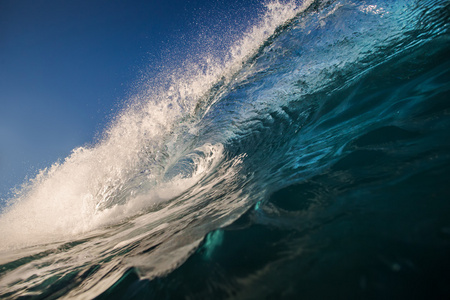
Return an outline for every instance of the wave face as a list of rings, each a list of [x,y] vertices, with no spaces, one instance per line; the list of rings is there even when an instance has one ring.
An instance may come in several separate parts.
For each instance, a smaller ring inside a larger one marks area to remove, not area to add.
[[[450,103],[448,98],[450,86],[449,1],[341,1],[271,2],[257,24],[230,47],[228,53],[219,57],[206,53],[199,61],[185,63],[183,68],[167,73],[130,101],[105,132],[102,140],[92,147],[78,148],[63,162],[55,164],[24,185],[0,217],[0,298],[178,299],[265,298],[311,299],[442,298],[450,296],[448,277],[450,245]]]

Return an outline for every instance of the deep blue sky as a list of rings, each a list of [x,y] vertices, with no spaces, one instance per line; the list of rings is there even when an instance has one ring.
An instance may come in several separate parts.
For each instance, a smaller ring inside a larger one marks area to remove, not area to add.
[[[202,44],[201,35],[216,35],[217,39],[244,30],[250,19],[255,17],[262,6],[260,1],[219,0],[199,1],[168,0],[162,1],[124,1],[86,0],[82,1],[40,0],[0,0],[0,199],[5,198],[9,189],[22,182],[25,176],[34,176],[36,171],[66,157],[74,148],[92,142],[124,100],[132,94],[136,84],[143,75],[154,75],[166,64],[176,64]]]

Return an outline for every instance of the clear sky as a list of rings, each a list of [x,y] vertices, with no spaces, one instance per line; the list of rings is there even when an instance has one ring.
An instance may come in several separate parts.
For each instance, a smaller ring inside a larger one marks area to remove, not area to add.
[[[10,188],[23,182],[25,176],[33,177],[37,170],[49,166],[59,159],[64,159],[74,148],[92,142],[124,100],[130,96],[143,76],[154,76],[166,64],[176,64],[203,44],[223,47],[227,42],[224,36],[229,37],[242,31],[263,7],[261,1],[217,0],[163,0],[136,1],[92,0],[0,0],[0,199],[5,199]],[[222,38],[222,44],[218,42],[214,37]],[[213,37],[203,41],[204,36]]]

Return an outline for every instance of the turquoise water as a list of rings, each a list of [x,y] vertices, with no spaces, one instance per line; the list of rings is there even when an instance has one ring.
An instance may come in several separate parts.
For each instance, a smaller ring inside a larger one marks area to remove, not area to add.
[[[444,299],[449,297],[450,241],[450,108],[449,1],[310,1],[302,5],[272,3],[259,23],[230,48],[229,56],[213,62],[197,62],[165,84],[143,94],[117,117],[98,146],[77,149],[64,162],[44,171],[19,194],[0,218],[3,242],[0,251],[0,294],[1,298],[207,299]]]

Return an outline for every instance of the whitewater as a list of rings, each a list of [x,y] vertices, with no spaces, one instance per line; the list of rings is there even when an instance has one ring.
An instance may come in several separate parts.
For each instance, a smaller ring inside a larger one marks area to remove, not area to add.
[[[229,45],[226,51],[200,53],[174,68],[169,68],[142,86],[139,93],[126,100],[97,143],[75,149],[64,161],[56,163],[22,185],[0,214],[0,297],[7,299],[163,299],[261,299],[348,299],[449,297],[450,235],[450,177],[449,32],[450,6],[448,1],[311,1],[269,1],[255,24]]]

